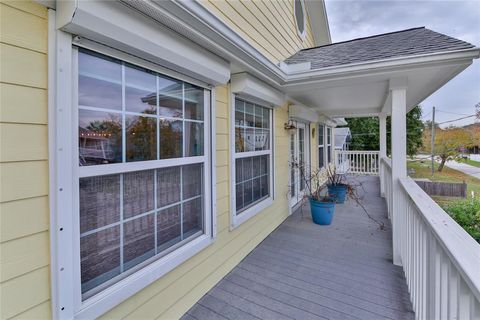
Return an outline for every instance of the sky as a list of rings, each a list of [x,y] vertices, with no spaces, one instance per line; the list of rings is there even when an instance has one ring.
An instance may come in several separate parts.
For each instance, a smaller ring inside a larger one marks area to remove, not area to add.
[[[416,27],[424,26],[430,29],[469,42],[480,48],[480,0],[472,1],[445,1],[437,0],[425,1],[387,0],[381,1],[359,0],[355,1],[333,0],[325,0],[332,41],[336,42]],[[458,119],[466,115],[471,115],[475,113],[475,105],[480,102],[480,59],[476,59],[472,65],[421,103],[424,120],[431,119],[432,106],[436,106],[436,122],[441,122]],[[474,123],[475,117],[448,123],[458,126]]]

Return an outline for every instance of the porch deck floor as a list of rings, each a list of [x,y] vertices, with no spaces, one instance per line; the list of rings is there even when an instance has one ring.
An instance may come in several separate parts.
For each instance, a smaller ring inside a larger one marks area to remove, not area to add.
[[[359,195],[363,198],[362,202],[372,217],[385,224],[386,230],[380,230],[377,224],[370,220],[359,206],[352,199],[341,205],[337,205],[332,225],[328,226],[315,225],[312,221],[307,206],[298,210],[288,218],[195,305],[184,315],[182,319],[333,319],[414,319],[412,308],[402,268],[392,265],[391,230],[384,199],[379,196],[379,177],[352,177],[348,180],[356,183],[361,182],[364,188],[359,188]]]

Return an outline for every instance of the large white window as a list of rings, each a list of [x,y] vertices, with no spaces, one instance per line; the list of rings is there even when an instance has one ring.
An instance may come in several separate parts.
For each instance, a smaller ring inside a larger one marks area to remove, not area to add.
[[[234,227],[257,213],[272,201],[272,109],[241,99],[237,97],[234,101],[234,123],[233,130],[235,151],[233,156],[234,164],[234,203],[233,225]]]
[[[79,224],[79,251],[81,299],[86,300],[105,290],[134,273],[203,235],[211,234],[211,215],[209,193],[210,183],[209,144],[210,90],[113,58],[83,49],[74,49],[76,82],[78,137],[78,176],[77,211]]]

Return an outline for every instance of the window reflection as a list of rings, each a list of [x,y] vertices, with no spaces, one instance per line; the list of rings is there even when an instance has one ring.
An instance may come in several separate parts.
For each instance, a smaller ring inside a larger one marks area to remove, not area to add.
[[[108,57],[86,52],[80,51],[78,59],[79,76],[78,91],[78,97],[80,105],[118,110],[122,110],[122,81],[121,64],[117,61]]]
[[[185,125],[186,149],[185,147],[186,152],[186,156],[200,156],[204,154],[203,149],[204,149],[203,142],[204,130],[203,123],[191,122],[185,121]]]
[[[185,118],[190,119],[199,120],[203,120],[204,116],[203,112],[204,108],[204,89],[189,84],[185,84],[184,91],[185,89]]]
[[[151,114],[156,114],[156,102],[157,98],[156,91],[156,77],[153,73],[127,66],[125,68],[125,106],[127,111]]]
[[[99,111],[84,110],[80,108],[79,113],[79,162],[80,166],[85,166],[98,164],[115,163],[122,161],[122,148],[121,125],[121,115],[116,113],[110,113]]]
[[[160,116],[179,118],[183,118],[183,82],[176,80],[163,76],[159,76],[159,112]]]
[[[182,157],[183,149],[183,122],[176,120],[160,119],[160,159],[175,158]]]
[[[151,117],[131,116],[126,116],[126,161],[139,161],[154,160],[157,158],[156,129],[156,119]]]

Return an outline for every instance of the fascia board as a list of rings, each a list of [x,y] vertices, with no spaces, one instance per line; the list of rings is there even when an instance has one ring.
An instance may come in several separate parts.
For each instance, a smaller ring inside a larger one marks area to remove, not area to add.
[[[252,76],[246,73],[241,73],[232,75],[231,82],[231,92],[239,95],[248,99],[253,100],[260,103],[275,107],[279,107],[283,105],[285,98],[283,93],[273,88],[267,84]]]
[[[81,36],[129,53],[195,78],[212,85],[225,84],[230,78],[230,66],[228,62],[198,45],[179,35],[173,31],[150,19],[146,19],[143,15],[116,1],[91,1],[80,0],[76,1],[57,1],[57,10],[59,17],[57,27],[72,34]]]

